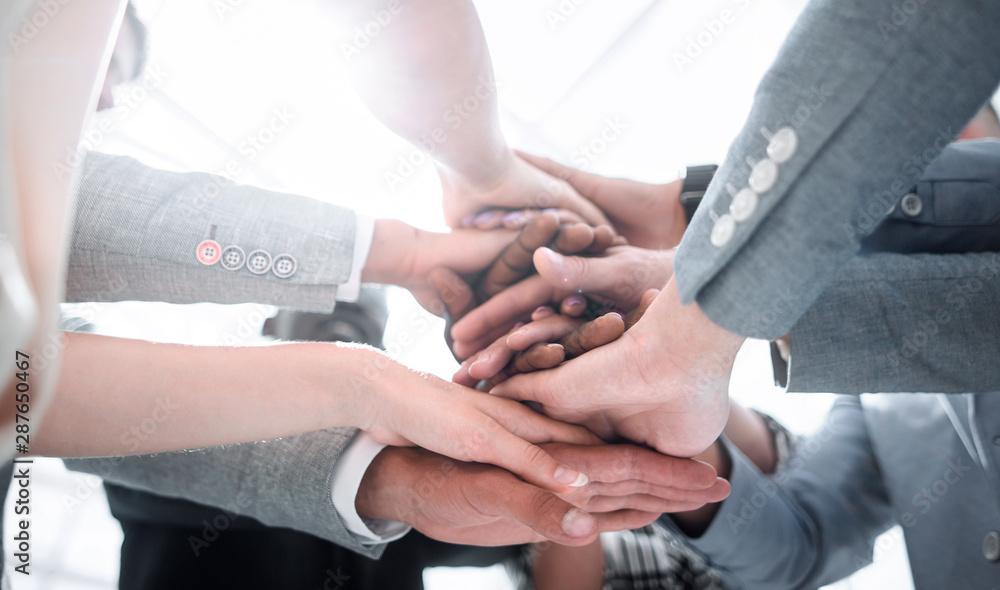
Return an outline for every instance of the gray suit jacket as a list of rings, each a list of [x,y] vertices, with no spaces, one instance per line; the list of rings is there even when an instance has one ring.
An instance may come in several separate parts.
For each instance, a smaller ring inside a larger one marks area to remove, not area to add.
[[[706,533],[690,542],[714,565],[723,570],[728,584],[735,588],[815,588],[842,578],[871,562],[876,536],[897,522],[902,526],[915,585],[919,589],[996,588],[1000,577],[1000,481],[997,470],[1000,447],[990,442],[1000,423],[1000,395],[993,393],[967,396],[914,394],[887,396],[845,396],[837,400],[821,430],[799,445],[786,470],[772,476],[764,476],[732,445],[726,446],[733,458],[732,491]],[[671,520],[663,518],[660,523],[675,530]]]
[[[149,168],[132,159],[89,153],[80,184],[67,283],[67,301],[155,300],[182,303],[200,301],[224,303],[253,302],[325,311],[333,308],[337,285],[348,280],[353,250],[355,216],[348,210],[302,197],[242,186],[205,174],[175,174]],[[345,528],[331,501],[331,480],[333,464],[356,433],[355,429],[333,429],[273,441],[148,456],[65,461],[71,469],[92,473],[122,485],[223,508],[231,522],[234,515],[247,515],[271,526],[281,526],[311,533],[372,557],[381,554],[381,547],[361,546]],[[245,267],[227,271],[220,260],[209,267],[198,260],[196,249],[215,227],[214,239],[223,248],[236,244],[247,254],[260,249],[275,258],[286,253],[298,262],[295,274],[282,279],[273,272],[254,274]]]
[[[757,91],[754,108],[717,173],[674,258],[677,282],[683,302],[697,301],[708,317],[724,328],[751,337],[772,339],[785,335],[859,249],[859,242],[914,185],[923,170],[994,92],[1000,77],[1000,3],[990,0],[889,2],[866,0],[813,0],[806,8]],[[777,166],[777,182],[760,196],[759,204],[746,220],[736,224],[729,240],[715,247],[709,237],[734,200],[730,193],[747,187],[751,164],[767,158],[768,135],[788,126],[795,131],[799,145],[789,159]]]

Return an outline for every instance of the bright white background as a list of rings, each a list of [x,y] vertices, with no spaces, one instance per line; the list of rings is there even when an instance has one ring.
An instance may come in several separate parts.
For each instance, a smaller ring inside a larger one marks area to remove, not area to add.
[[[138,0],[139,9],[151,32],[150,70],[162,79],[151,92],[136,86],[121,88],[120,108],[99,116],[112,121],[112,134],[92,136],[91,146],[101,151],[128,154],[165,169],[220,172],[235,160],[245,171],[234,180],[341,203],[376,217],[394,217],[428,229],[443,229],[436,176],[426,158],[401,185],[390,186],[385,173],[400,173],[400,159],[416,158],[414,148],[388,132],[368,114],[352,91],[347,61],[332,34],[335,24],[320,0]],[[586,161],[589,170],[654,182],[672,180],[683,165],[720,161],[750,108],[755,87],[805,1],[801,0],[482,0],[477,2],[494,58],[505,132],[511,145],[566,161],[579,161],[583,145],[601,153]],[[33,576],[14,576],[15,588],[75,589],[115,587],[121,531],[109,514],[101,490],[89,477],[66,472],[56,460],[41,460],[33,482]],[[262,309],[255,306],[129,304],[77,306],[76,312],[95,322],[102,333],[199,344],[220,344],[245,325],[258,332]],[[816,427],[830,401],[827,396],[786,396],[772,386],[765,343],[750,342],[739,360],[731,392],[736,398],[769,411],[800,432]],[[447,377],[456,368],[441,339],[441,324],[413,321],[424,313],[405,292],[393,291],[386,343],[401,362]],[[878,544],[879,562],[838,588],[906,588],[910,582],[899,531]],[[504,574],[496,570],[429,571],[428,588],[507,588]],[[291,123],[251,159],[240,153],[240,146],[267,125],[277,108],[292,114]],[[620,137],[609,144],[593,143],[611,119],[624,127]],[[677,55],[692,56],[689,64],[678,66]],[[66,498],[82,498],[80,506],[67,507]],[[729,24],[720,22],[727,10]]]

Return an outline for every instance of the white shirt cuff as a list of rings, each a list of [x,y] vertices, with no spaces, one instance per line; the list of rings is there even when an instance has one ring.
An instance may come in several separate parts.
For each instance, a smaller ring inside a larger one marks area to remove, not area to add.
[[[362,432],[351,442],[334,464],[332,484],[332,498],[334,506],[349,532],[363,545],[381,544],[397,540],[409,532],[410,527],[400,522],[386,520],[363,518],[357,512],[355,502],[362,479],[373,460],[387,446],[375,441]]]
[[[336,301],[356,302],[360,294],[362,270],[366,264],[372,243],[374,232],[375,218],[356,214],[355,241],[353,251],[351,274],[346,282],[339,285],[336,294]]]

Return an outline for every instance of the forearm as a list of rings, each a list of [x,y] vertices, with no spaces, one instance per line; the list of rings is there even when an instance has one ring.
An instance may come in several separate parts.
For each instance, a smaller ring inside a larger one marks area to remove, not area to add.
[[[31,447],[41,454],[60,456],[97,456],[160,452],[274,438],[339,426],[357,426],[364,423],[363,407],[371,402],[374,386],[356,387],[365,367],[383,357],[375,350],[324,343],[304,343],[240,348],[183,346],[73,333],[65,335],[64,361],[52,406]]]
[[[439,162],[473,186],[486,188],[496,182],[510,165],[513,158],[500,131],[497,96],[492,67],[484,33],[472,2],[465,0],[412,0],[400,2],[392,20],[369,45],[349,57],[356,74],[358,91],[368,107],[386,126],[402,137],[430,152]],[[369,8],[385,9],[385,2],[358,2],[340,10],[342,17],[352,24],[362,24],[371,17]]]

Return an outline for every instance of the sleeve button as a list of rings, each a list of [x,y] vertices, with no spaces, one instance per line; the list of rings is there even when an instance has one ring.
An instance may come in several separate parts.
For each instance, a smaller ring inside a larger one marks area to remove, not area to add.
[[[263,250],[258,249],[249,254],[246,262],[247,268],[251,273],[259,275],[264,274],[270,270],[272,259],[270,254]]]
[[[714,225],[710,237],[711,244],[717,247],[721,247],[727,244],[732,238],[735,232],[736,226],[736,221],[730,214],[726,214],[717,219]]]
[[[754,166],[749,179],[749,184],[751,189],[758,194],[762,194],[770,190],[776,184],[778,177],[778,165],[773,161],[769,159],[763,159]]]
[[[911,217],[915,217],[921,214],[923,206],[921,198],[916,193],[909,193],[903,197],[900,203],[900,208],[904,215]]]
[[[768,157],[777,164],[782,164],[788,161],[796,153],[798,145],[798,139],[796,131],[791,127],[783,127],[772,137],[767,148]]]
[[[199,262],[205,265],[210,266],[215,264],[221,259],[222,249],[217,241],[209,239],[201,242],[196,248],[196,257]]]

